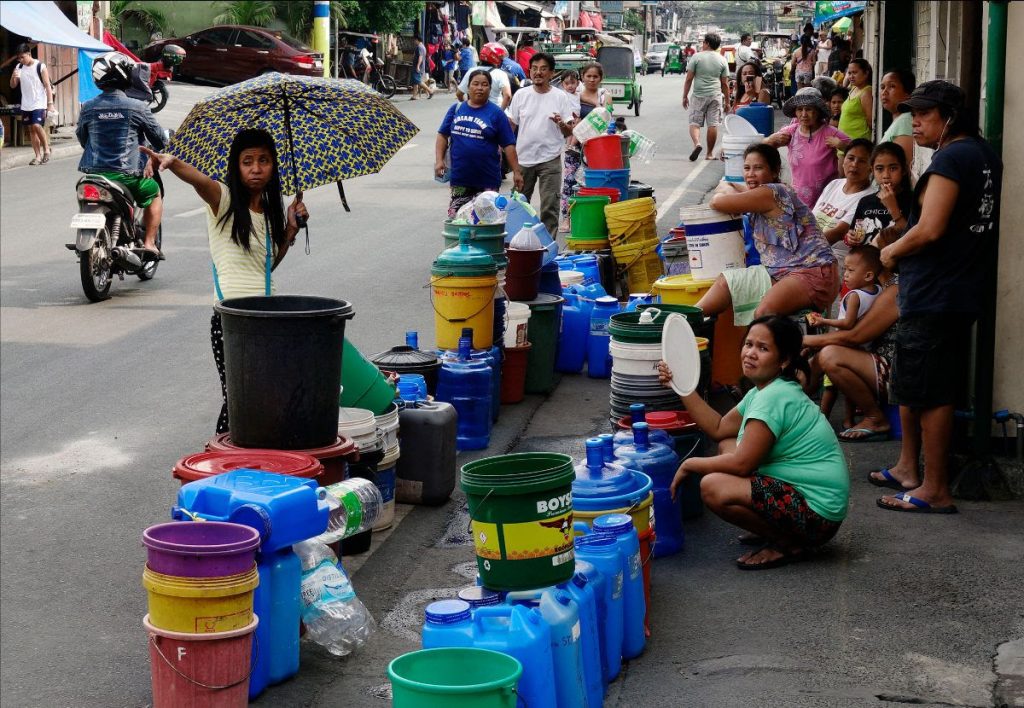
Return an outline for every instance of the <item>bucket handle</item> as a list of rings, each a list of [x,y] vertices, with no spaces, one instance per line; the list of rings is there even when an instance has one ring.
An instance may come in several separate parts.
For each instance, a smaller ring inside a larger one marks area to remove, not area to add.
[[[211,685],[200,682],[185,674],[172,664],[164,654],[156,640],[157,635],[154,633],[150,633],[150,639],[157,653],[167,666],[178,675],[194,685],[211,690],[223,690],[237,686],[250,679],[255,670],[259,654],[259,649],[258,636],[254,630],[253,635],[254,650],[250,669],[243,677],[231,683],[223,685]]]
[[[449,318],[442,314],[437,308],[434,299],[432,285],[436,284],[437,280],[424,286],[424,288],[430,288],[430,298],[432,307],[435,313],[441,317],[448,323],[455,323],[466,322],[482,313],[489,307],[493,307],[494,296],[497,292],[498,286],[497,280],[493,287],[491,297],[481,308],[471,315],[461,318]],[[439,279],[450,277],[454,277],[454,273],[447,276],[443,276]]]

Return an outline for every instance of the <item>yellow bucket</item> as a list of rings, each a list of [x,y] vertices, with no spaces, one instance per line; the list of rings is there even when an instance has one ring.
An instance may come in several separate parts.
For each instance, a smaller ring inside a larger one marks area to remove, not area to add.
[[[431,276],[431,297],[435,314],[436,344],[439,349],[456,350],[463,327],[471,327],[473,331],[473,349],[489,349],[493,344],[494,297],[497,286],[496,275],[482,276]]]
[[[572,251],[593,251],[607,249],[609,246],[609,240],[580,240],[571,238],[566,240],[566,249]]]
[[[655,525],[653,501],[654,494],[652,490],[643,501],[634,507],[627,507],[597,511],[585,511],[573,509],[573,520],[585,523],[588,527],[592,527],[594,519],[605,514],[630,514],[638,534],[642,534]],[[579,536],[584,535],[578,531],[574,535]]]
[[[253,602],[254,590],[260,582],[255,563],[250,571],[238,575],[198,578],[164,575],[145,568],[142,583],[147,591],[150,622],[159,629],[176,632],[201,634],[230,631],[246,627],[254,621]]]
[[[657,238],[656,223],[656,210],[654,200],[648,197],[614,203],[605,207],[605,214],[609,235],[609,240],[613,243],[627,244],[641,242]]]
[[[619,275],[625,273],[628,287],[627,293],[644,293],[651,292],[653,284],[663,275],[663,265],[656,250],[660,242],[655,238],[635,244],[612,244],[612,253],[617,265]]]
[[[661,302],[669,304],[695,305],[714,284],[714,279],[695,279],[689,274],[667,276],[659,279],[653,284],[652,292],[660,297]]]

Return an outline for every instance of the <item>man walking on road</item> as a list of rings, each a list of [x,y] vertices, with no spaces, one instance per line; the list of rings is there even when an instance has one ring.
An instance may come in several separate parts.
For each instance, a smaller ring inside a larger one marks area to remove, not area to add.
[[[35,156],[29,165],[37,165],[49,162],[51,153],[45,121],[47,110],[54,107],[53,90],[47,68],[42,62],[32,58],[30,45],[23,43],[16,48],[17,63],[13,71],[10,83],[11,88],[21,87],[21,119],[30,137]]]
[[[553,237],[557,234],[562,178],[562,151],[575,119],[573,102],[565,91],[551,89],[550,81],[554,73],[555,60],[551,54],[542,52],[532,56],[529,62],[532,85],[516,92],[506,112],[514,128],[518,128],[516,145],[524,181],[522,192],[529,201],[539,181],[541,220]]]
[[[725,58],[718,52],[721,42],[719,35],[709,32],[703,39],[702,51],[693,56],[688,64],[682,102],[684,109],[689,109],[689,132],[693,145],[693,149],[689,156],[689,161],[695,161],[701,152],[700,139],[700,127],[707,125],[707,152],[706,159],[712,159],[717,135],[717,127],[722,121],[723,111],[727,113],[729,109],[728,64]],[[693,89],[692,101],[690,95],[691,85]]]
[[[409,100],[417,100],[417,96],[421,88],[427,95],[428,99],[433,97],[434,91],[427,82],[429,72],[429,68],[426,48],[421,38],[418,35],[414,37],[415,43],[413,67],[412,80],[412,94]]]

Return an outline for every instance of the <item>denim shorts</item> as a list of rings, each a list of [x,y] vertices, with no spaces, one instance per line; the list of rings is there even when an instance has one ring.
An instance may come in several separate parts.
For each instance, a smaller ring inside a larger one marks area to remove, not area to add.
[[[37,109],[35,110],[21,110],[21,118],[24,125],[44,125],[47,109]]]
[[[961,313],[925,314],[901,316],[897,324],[895,339],[895,354],[891,376],[891,403],[914,408],[933,408],[961,403],[967,387],[971,327],[975,316]]]

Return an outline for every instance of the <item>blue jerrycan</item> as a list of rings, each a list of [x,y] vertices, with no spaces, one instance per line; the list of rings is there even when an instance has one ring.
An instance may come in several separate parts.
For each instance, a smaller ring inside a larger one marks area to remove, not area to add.
[[[598,613],[602,644],[601,650],[602,672],[609,682],[617,677],[621,669],[623,638],[624,606],[623,595],[624,586],[623,557],[616,540],[609,536],[598,536],[583,522],[574,522],[574,531],[585,534],[575,539],[575,552],[578,564],[585,562],[595,567],[604,581],[601,590],[602,596],[598,596]]]
[[[623,556],[623,616],[624,620],[623,631],[622,657],[627,660],[635,658],[643,652],[646,642],[644,619],[646,609],[638,535],[630,516],[622,514],[608,514],[595,518],[593,525],[594,533],[615,539]]]
[[[424,624],[422,630],[422,647],[425,649],[447,647],[473,647],[473,625],[470,605],[466,601],[454,599],[433,602],[426,607]]]
[[[587,348],[587,338],[589,331],[589,309],[584,308],[579,296],[565,289],[562,294],[565,299],[562,310],[562,328],[559,336],[558,347],[555,369],[560,372],[567,373],[580,373],[586,358]]]
[[[672,446],[650,442],[648,437],[649,429],[647,423],[634,423],[633,428],[634,440],[633,444],[620,445],[615,451],[617,459],[630,461],[651,478],[653,483],[654,503],[654,512],[657,523],[657,537],[653,554],[656,558],[674,554],[682,550],[684,543],[681,509],[681,495],[674,502],[671,497],[670,485],[680,463],[679,458]]]
[[[584,682],[584,667],[581,643],[581,633],[578,604],[569,593],[553,586],[534,590],[510,592],[505,600],[509,605],[520,604],[539,609],[540,613],[549,626],[555,679],[556,696],[558,708],[590,708]]]
[[[474,647],[493,650],[515,657],[523,665],[523,672],[517,686],[518,704],[531,708],[558,708],[554,667],[551,644],[551,629],[538,610],[520,605],[501,605],[477,608],[473,612]]]
[[[602,687],[607,693],[607,687],[610,680],[606,668],[604,658],[604,649],[606,641],[605,617],[607,613],[606,599],[608,578],[592,563],[576,557],[576,573],[585,577],[587,581],[587,588],[592,591],[594,600],[594,615],[596,622],[598,645],[598,660],[600,668]]]
[[[581,645],[584,667],[584,685],[590,707],[602,706],[605,686],[601,666],[601,648],[596,610],[596,594],[589,577],[584,573],[577,571],[571,580],[558,587],[566,589],[577,602],[580,619]]]
[[[609,378],[611,373],[611,357],[609,352],[610,336],[608,330],[610,316],[619,312],[619,303],[614,297],[608,296],[596,298],[591,315],[587,354],[588,370],[588,376],[592,378]]]

